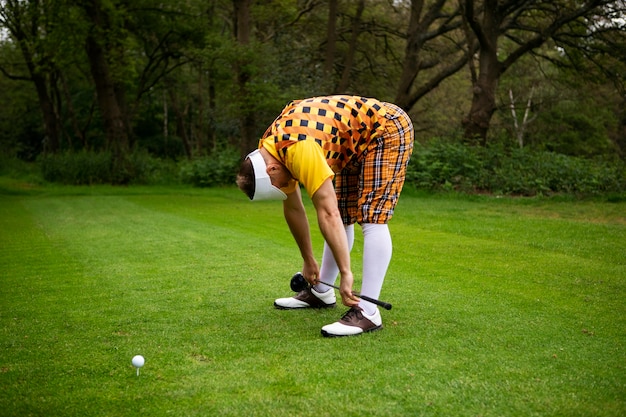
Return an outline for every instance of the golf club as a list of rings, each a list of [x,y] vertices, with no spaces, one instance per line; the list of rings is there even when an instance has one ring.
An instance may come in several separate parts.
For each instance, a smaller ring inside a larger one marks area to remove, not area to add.
[[[297,272],[292,278],[290,284],[292,291],[297,292],[301,291],[307,288],[309,284],[301,272]],[[363,299],[364,300],[380,306],[387,310],[389,310],[393,307],[390,303],[384,302],[361,294],[357,292],[353,292],[353,296],[354,295]],[[339,287],[322,281],[318,281],[318,283],[334,288],[338,290],[341,289]]]

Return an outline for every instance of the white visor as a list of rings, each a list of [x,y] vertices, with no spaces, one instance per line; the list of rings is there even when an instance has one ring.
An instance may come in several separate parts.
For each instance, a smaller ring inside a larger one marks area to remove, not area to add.
[[[272,185],[271,180],[267,172],[267,167],[263,157],[261,154],[259,149],[258,149],[247,155],[246,159],[250,159],[253,166],[255,178],[255,189],[252,201],[267,200],[285,200],[288,196],[278,188]]]

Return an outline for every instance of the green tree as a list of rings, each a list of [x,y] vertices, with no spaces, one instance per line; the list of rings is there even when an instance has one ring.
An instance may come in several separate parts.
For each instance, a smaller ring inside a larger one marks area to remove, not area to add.
[[[497,108],[490,128],[492,137],[499,138],[506,137],[498,131],[509,131],[509,136],[517,141],[518,146],[530,146],[576,156],[614,155],[617,149],[611,139],[616,132],[619,120],[617,106],[620,101],[620,96],[612,84],[596,75],[593,79],[583,83],[581,74],[577,71],[563,67],[560,63],[563,53],[555,49],[552,45],[546,44],[536,50],[535,55],[542,55],[542,59],[529,55],[525,56],[502,77],[498,87]],[[511,113],[514,105],[517,117],[517,129]],[[515,102],[511,102],[510,94],[514,97]]]
[[[603,110],[610,109],[617,119],[616,127],[608,133],[616,151],[623,157],[626,156],[626,91],[626,2],[622,0],[609,3],[603,7],[602,12],[590,19],[591,29],[580,24],[575,31],[556,34],[555,40],[561,51],[552,61],[561,71],[560,80],[579,90],[581,85],[589,86],[588,91],[596,100],[598,108]]]
[[[21,53],[25,70],[18,68],[8,68],[6,63],[0,64],[0,71],[9,78],[16,80],[28,80],[32,83],[36,91],[39,105],[43,118],[47,149],[54,152],[59,148],[60,131],[58,113],[53,100],[53,96],[58,76],[58,71],[54,64],[53,53],[41,35],[51,30],[52,23],[54,19],[56,3],[36,0],[23,1],[15,0],[7,0],[0,3],[0,26],[8,30],[14,44]]]
[[[429,2],[422,0],[411,0],[410,5],[410,14],[406,37],[406,43],[404,59],[402,63],[402,73],[399,80],[395,103],[407,110],[411,109],[419,100],[439,86],[442,81],[453,75],[464,67],[475,48],[474,42],[470,40],[464,48],[462,33],[463,23],[459,9],[455,2],[440,0]]]
[[[595,16],[602,15],[606,12],[605,7],[613,2],[606,0],[591,0],[586,2],[556,1],[529,1],[511,0],[507,1],[487,0],[480,2],[466,0],[462,2],[465,18],[480,46],[478,57],[478,71],[473,80],[473,98],[471,107],[467,116],[463,121],[465,138],[471,141],[475,140],[482,145],[486,143],[491,120],[496,108],[496,90],[498,82],[504,73],[523,56],[533,51],[551,39],[558,39],[568,33],[575,32],[582,26],[593,34],[596,30],[593,24]],[[509,50],[501,48],[500,41],[505,37],[513,42],[514,47]]]
[[[509,90],[517,104],[519,123],[529,103],[529,119],[519,143],[573,153],[593,154],[589,147],[603,148],[607,136],[622,150],[626,120],[624,113],[624,28],[616,26],[624,3],[594,0],[588,3],[566,1],[422,0],[318,1],[189,0],[184,2],[139,0],[9,0],[0,2],[0,26],[6,35],[0,39],[0,75],[4,102],[0,109],[0,140],[30,158],[39,153],[44,136],[49,150],[78,149],[113,150],[120,161],[137,146],[160,155],[194,158],[230,144],[246,153],[287,102],[296,98],[333,93],[359,94],[396,102],[412,114],[420,140],[453,133],[463,127],[466,135],[484,143],[488,134],[498,138],[513,135]],[[585,125],[586,143],[573,144],[583,138],[567,131]],[[564,129],[554,130],[549,119],[559,120]],[[566,113],[573,108],[579,108],[578,121]],[[587,98],[566,86],[575,85]]]

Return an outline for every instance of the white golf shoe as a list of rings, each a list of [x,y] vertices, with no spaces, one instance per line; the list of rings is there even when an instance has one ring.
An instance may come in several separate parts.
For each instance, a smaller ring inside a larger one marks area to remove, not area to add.
[[[306,288],[293,297],[275,299],[274,306],[279,309],[321,308],[334,308],[336,305],[335,291],[331,290],[321,293],[312,288]]]
[[[322,327],[321,334],[325,337],[331,337],[352,336],[361,334],[365,332],[371,332],[382,328],[382,319],[378,308],[373,316],[369,316],[358,306],[354,306],[347,311],[339,321]]]

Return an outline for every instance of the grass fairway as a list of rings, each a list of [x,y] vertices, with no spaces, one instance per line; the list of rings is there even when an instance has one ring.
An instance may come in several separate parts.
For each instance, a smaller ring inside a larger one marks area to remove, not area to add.
[[[381,297],[395,307],[382,313],[385,330],[354,338],[323,339],[319,327],[339,319],[345,308],[328,311],[280,311],[272,308],[274,298],[290,295],[288,278],[301,267],[300,256],[283,220],[280,202],[250,203],[237,189],[113,188],[54,188],[28,189],[5,181],[0,187],[0,414],[6,416],[626,416],[626,203],[583,202],[534,199],[508,199],[404,195],[390,225],[394,242],[394,256]],[[361,236],[358,232],[353,255],[356,289],[360,287]],[[137,353],[145,356],[146,362],[138,378],[130,360]],[[319,256],[323,240],[314,225],[314,244]]]

